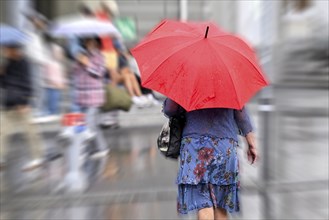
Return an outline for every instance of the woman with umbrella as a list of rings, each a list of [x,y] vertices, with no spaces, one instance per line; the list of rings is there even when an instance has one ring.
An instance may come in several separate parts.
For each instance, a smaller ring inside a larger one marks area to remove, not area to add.
[[[238,127],[241,135],[245,137],[248,143],[248,158],[253,164],[257,156],[255,141],[253,130],[249,117],[245,109],[237,110],[225,108],[201,109],[186,113],[182,107],[170,99],[167,99],[164,104],[164,111],[167,116],[174,117],[184,113],[187,119],[183,134],[181,149],[181,159],[177,182],[179,184],[178,191],[178,212],[184,214],[197,208],[199,219],[227,219],[227,211],[232,212],[239,211],[239,200],[238,196],[239,180],[239,164],[237,152],[238,142],[238,138],[236,134],[236,124]]]
[[[103,105],[105,99],[104,82],[104,78],[106,71],[106,67],[103,55],[100,52],[101,44],[100,38],[95,36],[102,36],[106,35],[116,37],[120,37],[120,33],[111,23],[98,20],[92,16],[91,12],[87,10],[87,16],[67,19],[58,19],[49,31],[52,36],[68,38],[77,37],[81,39],[82,48],[78,46],[72,49],[74,58],[76,61],[73,70],[74,97],[76,103],[82,111],[86,113],[87,126],[91,131],[90,136],[96,135],[96,140],[98,152],[92,156],[95,158],[106,156],[109,152],[102,132],[99,128],[97,118],[98,120],[99,107]]]
[[[86,120],[88,129],[91,133],[96,135],[96,142],[98,150],[96,154],[93,155],[93,157],[102,157],[107,155],[109,151],[103,134],[100,128],[99,128],[97,120],[99,112],[99,107],[103,105],[105,98],[104,83],[104,79],[106,71],[105,63],[102,55],[100,51],[101,43],[99,37],[83,37],[81,40],[82,47],[85,49],[85,52],[79,54],[73,70],[74,84],[75,82],[74,88],[76,89],[75,94],[76,99],[75,102],[79,106],[81,111],[86,113]]]
[[[244,105],[255,93],[268,84],[257,62],[255,54],[247,44],[237,37],[223,31],[211,22],[193,23],[164,20],[132,51],[140,67],[143,86],[157,91],[169,97],[164,103],[164,113],[170,117],[177,117],[184,115],[186,120],[181,139],[179,169],[176,182],[178,186],[178,198],[177,209],[180,214],[186,214],[192,211],[198,211],[198,219],[227,219],[227,212],[239,212],[239,162],[237,153],[238,143],[238,133],[246,138],[248,145],[247,154],[250,162],[254,163],[257,157],[256,145],[252,126]]]

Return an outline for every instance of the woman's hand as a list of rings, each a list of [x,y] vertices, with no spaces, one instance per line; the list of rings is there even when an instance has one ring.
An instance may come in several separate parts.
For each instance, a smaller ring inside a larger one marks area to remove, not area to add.
[[[16,109],[19,113],[23,115],[24,114],[28,114],[30,112],[30,108],[26,105],[20,105],[16,107]]]
[[[77,61],[81,63],[82,65],[87,66],[89,65],[89,59],[86,55],[80,54],[78,55],[77,56]]]
[[[246,135],[246,139],[248,144],[247,156],[248,160],[251,164],[254,164],[257,159],[258,159],[258,155],[256,147],[256,140],[253,132],[251,132]]]

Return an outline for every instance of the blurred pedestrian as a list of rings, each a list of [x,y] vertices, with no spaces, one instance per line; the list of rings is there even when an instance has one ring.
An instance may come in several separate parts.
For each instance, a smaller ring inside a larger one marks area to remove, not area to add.
[[[106,15],[106,17],[111,23],[119,14],[119,9],[116,1],[114,0],[101,0],[100,3],[100,9],[98,13],[101,17],[102,16]]]
[[[151,104],[147,98],[142,95],[141,89],[135,74],[132,71],[130,67],[129,59],[129,55],[127,50],[122,43],[117,39],[113,39],[113,44],[116,51],[118,55],[118,73],[120,74],[111,75],[112,79],[115,84],[124,84],[124,85],[132,99],[132,100],[137,106],[142,108],[145,107],[150,106]]]
[[[45,43],[43,37],[44,34],[47,30],[48,26],[48,22],[46,18],[36,12],[31,12],[28,14],[26,14],[27,19],[32,23],[33,29],[27,31],[30,38],[30,42],[26,45],[26,53],[31,63],[33,92],[34,96],[33,100],[32,105],[34,109],[34,116],[39,117],[46,115],[45,108],[45,99],[46,97],[44,83],[44,76],[46,69],[48,61],[46,54],[46,50]]]
[[[23,128],[27,135],[31,153],[31,160],[22,168],[25,172],[39,167],[44,163],[43,154],[43,149],[41,145],[41,140],[37,133],[35,125],[31,124],[31,114],[30,101],[33,92],[30,71],[30,65],[23,53],[22,46],[13,44],[5,46],[4,51],[4,55],[7,61],[1,74],[2,74],[1,81],[5,91],[4,102],[4,110],[1,114],[1,124],[0,147],[0,167],[4,167],[6,164],[5,162],[7,150],[10,149],[7,140],[9,136],[19,128]]]
[[[78,57],[84,57],[80,55],[87,52],[85,50],[81,45],[78,36],[74,36],[69,38],[68,43],[68,50],[69,58],[75,62]],[[70,111],[73,112],[78,112],[79,110],[79,106],[77,106],[75,102],[76,100],[76,96],[75,91],[77,90],[73,87],[75,86],[74,77],[71,78],[70,74],[69,76],[70,80],[69,78],[70,94],[71,102]],[[90,18],[94,17],[94,14],[90,8],[85,4],[81,4],[78,9],[79,12],[82,18]]]
[[[84,52],[84,48],[80,45],[79,38],[76,36],[74,36],[70,38],[68,43],[69,51],[70,58],[73,60],[79,55],[77,54]],[[92,18],[95,16],[92,10],[85,4],[81,4],[78,9],[79,13],[79,15],[83,18]]]
[[[113,74],[116,71],[117,67],[117,61],[118,57],[116,52],[114,48],[111,36],[100,36],[101,42],[102,42],[102,46],[101,50],[103,54],[105,61],[107,69]],[[106,4],[105,2],[101,1],[100,4],[99,10],[95,11],[96,18],[100,19],[100,20],[108,22],[112,22],[113,17],[114,19],[114,15],[111,11],[111,6]]]
[[[239,162],[237,152],[238,145],[237,128],[246,139],[248,143],[247,155],[251,163],[255,162],[257,155],[255,140],[251,123],[245,108],[238,110],[222,108],[203,109],[187,112],[179,105],[170,99],[166,99],[164,103],[164,111],[166,115],[172,117],[174,116],[185,115],[186,119],[186,123],[183,131],[180,154],[180,165],[177,178],[178,190],[178,201],[177,208],[179,213],[186,214],[190,211],[194,210],[198,210],[198,219],[227,219],[227,212],[235,212],[239,211],[239,199],[238,195],[239,185]]]
[[[147,98],[150,104],[157,106],[161,104],[155,97],[154,92],[150,89],[143,87],[140,75],[140,71],[137,63],[134,57],[132,55],[130,50],[128,54],[129,55],[128,58],[129,66],[132,72],[134,73],[141,90],[143,96]]]
[[[63,50],[59,45],[55,43],[51,36],[45,34],[45,39],[47,44],[46,46],[48,59],[49,59],[46,67],[45,76],[46,100],[45,107],[46,105],[46,114],[54,116],[60,116],[60,103],[62,90],[66,87],[66,78],[64,73],[64,69],[62,64],[64,60],[64,54]]]
[[[118,56],[114,48],[111,36],[101,36],[100,38],[102,42],[102,53],[104,57],[106,66],[110,74],[112,79],[108,79],[112,84],[116,86],[115,82],[113,80],[114,76],[118,75],[117,70],[117,64]],[[100,1],[99,8],[95,13],[97,18],[103,21],[112,22],[115,17],[118,13],[118,9],[117,5],[115,1],[111,1],[111,4],[107,1]],[[101,114],[101,124],[102,128],[119,128],[119,110],[113,110],[109,112],[105,112]]]
[[[82,45],[86,52],[84,53],[80,53],[77,59],[73,72],[76,103],[80,108],[80,110],[86,114],[86,119],[87,127],[91,133],[96,134],[96,140],[97,148],[98,152],[93,155],[95,157],[101,157],[106,156],[109,152],[104,136],[101,130],[98,125],[99,108],[104,104],[105,98],[104,84],[104,80],[106,69],[103,57],[100,51],[101,43],[99,37],[91,37],[87,38],[82,38]]]
[[[102,0],[104,1],[100,1],[100,5],[99,10],[95,11],[95,16],[100,20],[112,23],[115,18],[118,14],[118,7],[115,1],[111,0],[111,1],[107,0],[109,1]],[[107,63],[112,61],[114,60],[112,59],[117,57],[113,57],[113,53],[115,53],[114,46],[113,48],[112,38],[109,36],[101,36],[102,46],[102,51],[104,54],[107,65],[108,66],[112,67],[114,65],[110,63]]]

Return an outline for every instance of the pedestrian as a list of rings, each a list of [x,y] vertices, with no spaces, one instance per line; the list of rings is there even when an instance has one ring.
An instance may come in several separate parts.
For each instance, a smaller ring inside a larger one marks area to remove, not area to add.
[[[46,67],[45,76],[46,100],[45,107],[46,105],[46,114],[57,117],[61,114],[60,108],[60,104],[61,96],[62,92],[66,85],[63,65],[62,64],[64,60],[64,54],[63,50],[59,45],[55,43],[51,36],[45,34],[46,49],[48,58],[48,62]]]
[[[149,103],[155,106],[161,105],[161,104],[157,99],[154,94],[154,92],[150,89],[143,87],[140,75],[140,71],[137,63],[135,59],[132,55],[130,51],[129,52],[128,56],[129,66],[131,70],[134,74],[136,78],[142,93],[144,97],[145,97],[148,99]]]
[[[77,36],[73,36],[68,39],[68,47],[67,49],[69,57],[74,63],[78,57],[82,57],[80,55],[86,52],[84,48],[80,45],[79,39]],[[68,76],[70,77],[69,82],[70,89],[69,93],[71,101],[70,110],[72,112],[79,112],[79,108],[80,107],[75,104],[76,99],[76,95],[75,93],[76,89],[74,87],[75,83],[74,81],[74,77]],[[78,9],[79,13],[80,14],[82,19],[85,18],[93,18],[94,14],[90,8],[85,4],[80,4]]]
[[[105,98],[104,83],[104,79],[106,71],[105,63],[102,55],[100,51],[101,43],[98,37],[88,37],[81,40],[81,44],[86,52],[84,53],[80,53],[78,57],[75,65],[73,71],[75,94],[76,98],[75,103],[79,106],[80,110],[86,114],[86,122],[88,130],[92,133],[96,135],[96,142],[97,152],[92,156],[97,157],[101,157],[106,156],[109,152],[104,136],[100,128],[97,120],[99,115],[99,108],[104,104]]]
[[[31,160],[23,166],[22,171],[29,171],[39,167],[44,163],[43,154],[43,149],[41,145],[41,140],[37,132],[36,125],[31,124],[31,114],[30,101],[33,91],[30,73],[30,65],[23,53],[22,45],[16,44],[11,45],[6,45],[4,48],[4,55],[7,60],[2,72],[1,83],[4,88],[5,93],[4,98],[4,110],[1,114],[1,124],[0,147],[0,167],[4,167],[6,164],[5,162],[7,150],[10,149],[8,141],[8,137],[19,128],[23,128],[27,135],[31,153]]]
[[[114,38],[113,40],[113,44],[116,51],[118,55],[118,73],[120,73],[116,76],[110,75],[112,76],[112,80],[117,84],[124,84],[125,87],[129,94],[132,98],[133,103],[137,105],[137,107],[143,108],[151,105],[151,102],[145,97],[143,95],[141,91],[141,88],[139,84],[135,74],[132,71],[130,67],[129,59],[129,55],[126,48],[124,46],[120,41],[120,40]]]
[[[238,143],[237,128],[242,136],[246,138],[249,147],[247,151],[249,162],[254,163],[257,157],[256,145],[252,126],[249,117],[245,108],[238,110],[223,108],[203,109],[187,112],[179,105],[170,99],[166,99],[164,103],[164,113],[169,117],[185,114],[186,120],[186,124],[183,131],[180,154],[180,164],[177,178],[178,190],[178,199],[177,208],[179,213],[186,214],[193,210],[198,210],[198,219],[227,219],[227,212],[235,212],[239,211],[239,162],[237,153]]]
[[[109,71],[111,77],[107,79],[112,85],[117,86],[114,80],[115,76],[118,76],[117,67],[117,61],[118,57],[113,45],[111,36],[101,36],[102,48],[102,53],[104,57],[107,70]],[[96,18],[103,21],[112,23],[112,21],[117,14],[118,8],[116,2],[108,3],[100,0],[99,7],[95,12]],[[101,115],[101,125],[103,129],[110,128],[119,128],[119,110],[113,110],[108,112],[103,112]]]
[[[68,41],[68,45],[69,57],[74,60],[80,53],[84,52],[83,46],[82,48],[79,41],[79,38],[76,36],[71,36]],[[81,17],[81,19],[86,18],[92,18],[94,17],[94,13],[92,11],[87,5],[83,4],[81,4],[78,9],[79,13],[79,14]]]
[[[168,117],[178,117],[177,120],[170,118],[170,135],[165,129],[161,132],[161,136],[171,137],[179,142],[180,146],[171,143],[167,149],[166,156],[174,158],[180,157],[179,169],[177,177],[178,191],[178,198],[177,209],[179,213],[186,214],[191,211],[197,211],[199,219],[227,219],[227,212],[239,212],[239,162],[237,153],[238,143],[238,132],[246,138],[248,145],[247,155],[250,162],[254,163],[257,157],[255,141],[252,124],[244,106],[256,92],[269,84],[267,79],[256,59],[256,55],[249,45],[241,39],[224,31],[212,22],[180,22],[168,20],[164,20],[156,26],[132,52],[137,61],[141,71],[141,76],[146,87],[157,91],[168,97],[164,104],[164,112]],[[165,147],[159,142],[160,151],[164,151]]]
[[[33,84],[32,85],[34,97],[32,101],[33,111],[33,115],[39,118],[35,121],[43,120],[43,118],[46,114],[45,108],[46,98],[44,83],[44,76],[46,68],[48,61],[47,56],[45,56],[46,52],[46,48],[45,43],[43,37],[44,34],[47,30],[48,26],[48,22],[46,18],[36,12],[29,12],[26,16],[31,23],[33,27],[33,29],[27,32],[29,36],[30,40],[29,44],[26,45],[26,53],[28,57],[31,62],[31,68],[32,74],[31,76]]]
[[[107,19],[111,22],[117,17],[119,16],[119,8],[117,2],[114,0],[101,0],[100,3],[100,9],[98,14],[101,16],[102,16],[106,15]]]

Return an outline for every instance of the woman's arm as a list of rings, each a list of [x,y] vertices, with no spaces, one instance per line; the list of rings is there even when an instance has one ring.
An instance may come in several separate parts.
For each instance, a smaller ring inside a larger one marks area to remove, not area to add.
[[[247,157],[248,159],[251,163],[252,164],[258,159],[258,155],[256,145],[256,140],[255,136],[253,132],[249,132],[246,136],[246,138],[248,146],[247,153]]]
[[[98,53],[90,57],[90,64],[87,68],[87,71],[91,74],[99,78],[103,78],[105,76],[106,70],[105,61],[103,55],[100,53]]]
[[[234,118],[238,128],[239,132],[239,134],[245,137],[247,136],[247,134],[253,131],[253,127],[250,120],[247,110],[246,110],[244,106],[241,110],[234,110]]]
[[[82,67],[86,69],[85,70],[91,74],[91,76],[95,77],[96,78],[101,78],[105,75],[104,74],[106,71],[105,63],[102,55],[95,55],[88,57],[87,55],[83,54],[79,54],[77,57],[78,62],[84,66]]]
[[[164,101],[163,108],[163,113],[169,117],[174,117],[184,113],[185,111],[181,106],[172,100],[168,98]]]
[[[256,160],[258,157],[256,146],[256,139],[254,134],[252,125],[250,119],[250,118],[245,108],[244,108],[240,110],[234,110],[234,116],[240,135],[244,136],[246,139],[248,146],[247,153],[247,157],[249,161],[250,161],[252,165]]]

